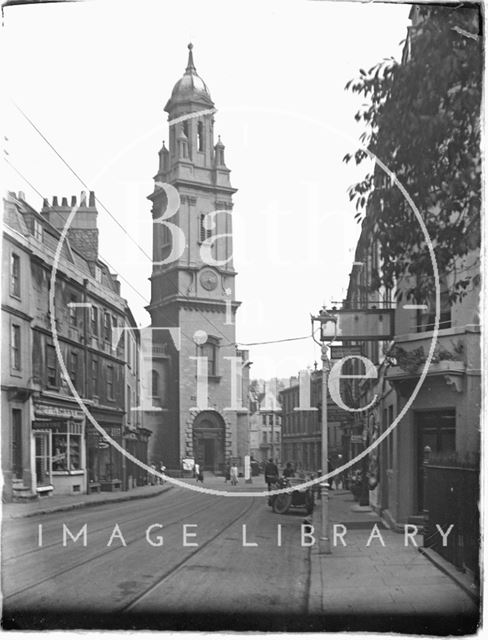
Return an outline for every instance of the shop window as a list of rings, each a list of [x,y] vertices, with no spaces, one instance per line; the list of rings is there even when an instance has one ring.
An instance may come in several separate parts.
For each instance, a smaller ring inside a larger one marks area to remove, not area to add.
[[[57,358],[54,346],[52,345],[46,345],[46,358],[47,380],[47,387],[57,387]]]
[[[13,253],[11,254],[10,275],[11,276],[10,291],[11,295],[15,297],[20,298],[20,258],[17,254]]]
[[[22,455],[22,413],[20,409],[12,409],[12,432],[11,436],[12,458],[12,471],[15,478],[22,478],[23,474]]]
[[[12,324],[11,327],[11,368],[16,371],[21,371],[21,330],[20,325]]]
[[[70,421],[52,427],[52,467],[53,471],[75,471],[81,469],[81,456],[82,424]]]

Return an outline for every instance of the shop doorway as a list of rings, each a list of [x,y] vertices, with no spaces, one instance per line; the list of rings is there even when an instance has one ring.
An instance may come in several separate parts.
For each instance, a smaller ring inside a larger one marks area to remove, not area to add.
[[[417,513],[422,513],[424,506],[424,450],[426,446],[430,447],[432,457],[455,452],[456,444],[456,424],[455,409],[443,409],[437,410],[415,412],[416,438],[417,442],[416,461],[417,489]]]
[[[35,461],[36,483],[38,488],[50,485],[51,484],[50,469],[50,432],[34,432],[35,448]]]

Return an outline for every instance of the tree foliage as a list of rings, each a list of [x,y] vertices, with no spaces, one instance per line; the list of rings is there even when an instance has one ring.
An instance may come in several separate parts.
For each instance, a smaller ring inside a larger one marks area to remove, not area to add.
[[[420,212],[433,242],[439,273],[445,274],[453,271],[461,258],[480,245],[481,169],[480,144],[480,120],[482,63],[479,6],[454,6],[416,5],[413,9],[413,19],[405,45],[402,63],[391,58],[385,59],[367,71],[361,68],[359,77],[346,85],[346,89],[363,96],[365,102],[354,117],[366,127],[360,138],[363,147],[343,159],[348,162],[354,159],[358,165],[368,157],[367,149],[380,159],[406,188]],[[390,288],[403,276],[412,283],[405,294],[419,302],[425,301],[433,292],[433,269],[422,230],[404,197],[379,166],[350,188],[349,196],[356,206],[356,216],[379,243],[382,267],[373,277],[376,288],[381,284]],[[450,292],[451,299],[462,297],[472,278],[460,272],[454,279]]]

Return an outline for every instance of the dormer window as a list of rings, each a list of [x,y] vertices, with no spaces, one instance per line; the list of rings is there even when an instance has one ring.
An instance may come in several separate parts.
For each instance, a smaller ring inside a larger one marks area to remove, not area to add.
[[[200,152],[204,150],[203,131],[203,124],[200,120],[198,123],[197,130],[197,147]]]

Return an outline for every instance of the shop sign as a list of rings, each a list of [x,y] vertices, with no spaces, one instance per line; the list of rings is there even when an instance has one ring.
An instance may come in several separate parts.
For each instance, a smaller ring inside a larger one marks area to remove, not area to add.
[[[34,407],[35,417],[46,417],[61,418],[79,420],[83,420],[84,414],[80,411],[75,410],[67,408],[47,405],[43,405],[36,404]]]
[[[363,442],[362,436],[360,435],[352,435],[350,441],[353,444],[362,444]]]

